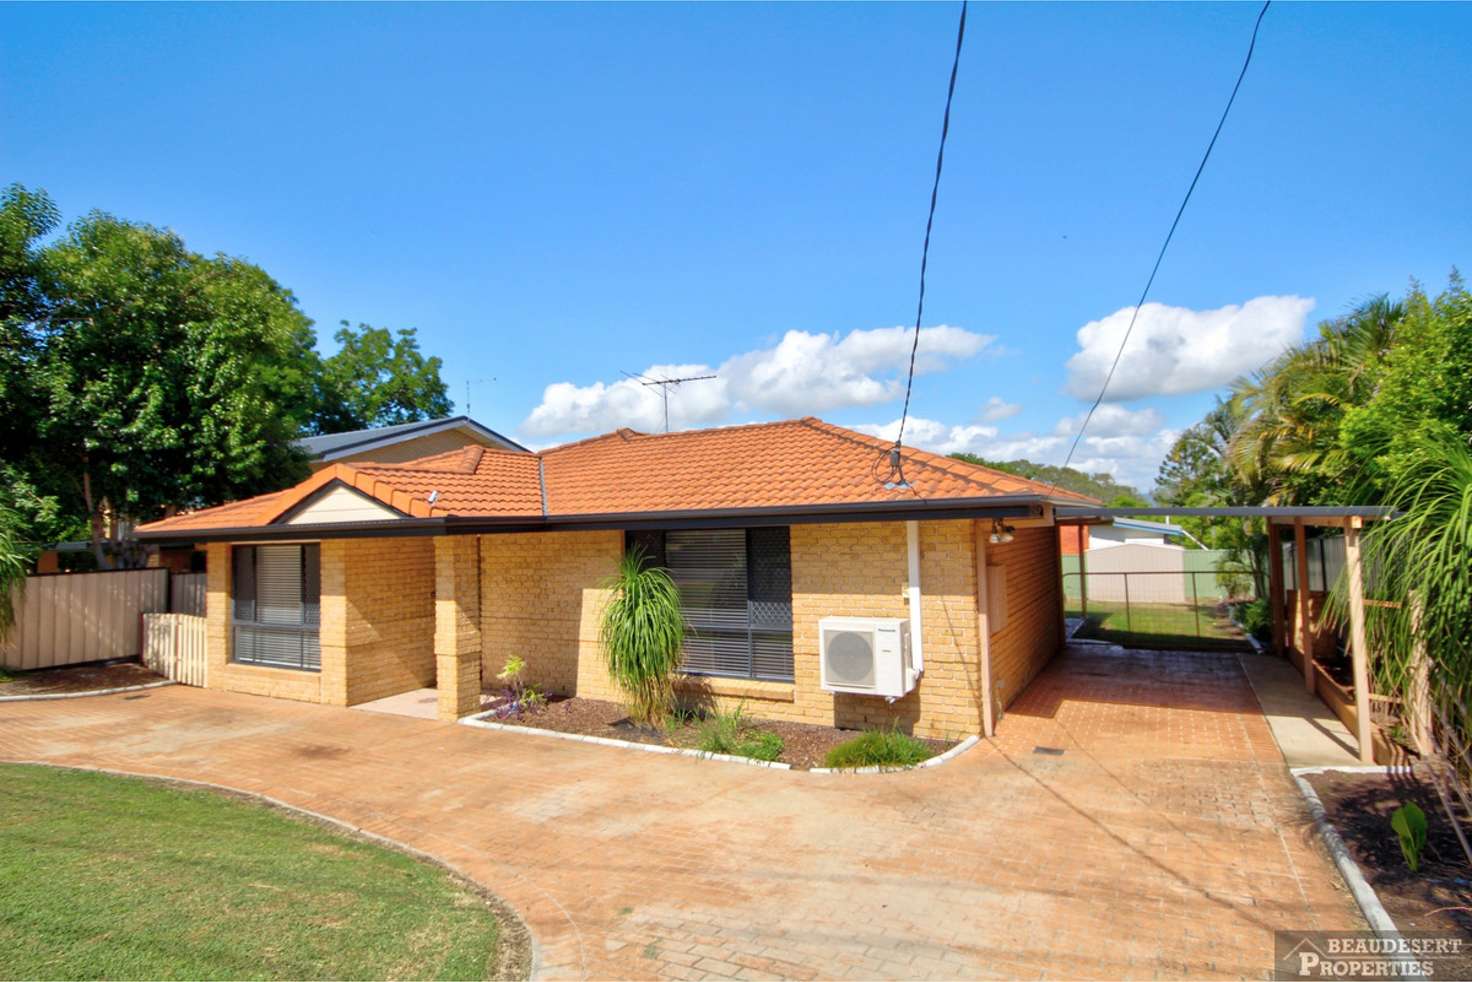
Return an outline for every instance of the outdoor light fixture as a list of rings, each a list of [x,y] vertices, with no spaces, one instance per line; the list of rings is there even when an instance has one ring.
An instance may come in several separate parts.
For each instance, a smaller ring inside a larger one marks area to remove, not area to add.
[[[992,544],[1003,544],[1012,542],[1014,539],[1014,529],[1010,526],[1004,525],[1000,519],[993,519],[991,532],[989,536],[989,542]]]

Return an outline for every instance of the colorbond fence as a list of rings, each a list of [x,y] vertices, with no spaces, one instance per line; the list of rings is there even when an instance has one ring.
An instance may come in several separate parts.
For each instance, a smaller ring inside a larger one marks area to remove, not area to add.
[[[102,572],[57,574],[30,577],[16,602],[16,625],[0,648],[0,666],[24,670],[138,656],[141,652],[140,614],[163,610],[168,606],[169,572],[164,569],[139,569]]]

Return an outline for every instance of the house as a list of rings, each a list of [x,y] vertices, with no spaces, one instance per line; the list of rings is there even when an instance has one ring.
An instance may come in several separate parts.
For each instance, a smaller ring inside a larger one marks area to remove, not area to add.
[[[1178,525],[1132,518],[1115,518],[1107,522],[1070,526],[1061,538],[1063,555],[1076,555],[1081,551],[1099,550],[1126,545],[1139,545],[1158,548],[1181,549],[1180,539],[1188,539],[1201,548],[1206,548],[1185,529]]]
[[[139,536],[157,543],[192,543],[208,551],[207,643],[210,687],[336,705],[353,705],[433,685],[441,718],[452,719],[478,711],[482,687],[513,654],[525,658],[528,679],[553,692],[616,700],[597,642],[605,585],[626,549],[637,544],[659,556],[679,584],[692,630],[684,652],[685,685],[719,705],[742,703],[752,716],[844,726],[896,724],[919,735],[952,738],[985,730],[1059,648],[1062,638],[1059,541],[1053,506],[1089,501],[1032,481],[916,449],[901,452],[901,474],[891,474],[889,443],[811,418],[650,436],[626,429],[535,453],[473,445],[401,463],[330,463],[293,488],[141,526]],[[923,671],[911,692],[897,699],[824,690],[821,679],[819,621],[844,615],[907,621]]]
[[[377,463],[400,463],[441,453],[477,446],[506,451],[527,452],[526,448],[469,417],[463,415],[301,438],[294,445],[304,452],[314,473],[334,463],[357,464],[370,461]],[[206,558],[191,544],[160,547],[149,552],[149,565],[168,567],[176,572],[203,572],[206,567]],[[55,571],[56,559],[43,554],[41,572]]]
[[[526,448],[465,415],[302,438],[294,443],[308,455],[314,472],[332,463],[338,462],[350,464],[371,461],[377,463],[400,463],[469,446],[482,446],[494,449],[525,452]]]

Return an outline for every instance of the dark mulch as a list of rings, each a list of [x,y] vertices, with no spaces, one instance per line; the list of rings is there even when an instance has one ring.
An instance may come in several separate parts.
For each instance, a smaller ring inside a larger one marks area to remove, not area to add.
[[[1390,774],[1325,772],[1305,776],[1322,801],[1328,816],[1392,919],[1402,931],[1455,931],[1472,941],[1472,873],[1430,778],[1403,771]],[[1427,843],[1418,873],[1411,873],[1404,860],[1397,837],[1390,824],[1390,815],[1406,802],[1414,802],[1427,814]],[[1463,964],[1455,977],[1472,978],[1472,956]],[[1472,840],[1472,825],[1463,817],[1463,829]]]
[[[699,721],[676,722],[666,731],[635,726],[628,720],[626,708],[617,703],[586,698],[553,696],[540,711],[502,719],[507,724],[645,743],[697,748],[699,736]],[[799,769],[821,767],[828,751],[833,747],[857,736],[861,731],[761,719],[752,716],[749,720],[754,727],[774,732],[783,739],[783,752],[777,759]],[[955,746],[953,741],[925,740],[937,755]]]
[[[162,681],[163,677],[151,671],[136,661],[115,661],[18,672],[14,670],[0,671],[0,696],[69,694],[145,684]]]

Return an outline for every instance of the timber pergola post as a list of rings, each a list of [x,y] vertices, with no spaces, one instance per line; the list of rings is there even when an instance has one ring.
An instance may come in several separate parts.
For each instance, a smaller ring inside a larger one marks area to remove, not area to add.
[[[1374,763],[1365,618],[1364,583],[1360,544],[1361,519],[1353,518],[1345,522],[1345,547],[1349,594],[1350,636],[1359,758],[1361,763],[1370,764]]]
[[[1295,518],[1293,524],[1294,528],[1295,574],[1295,592],[1298,623],[1297,642],[1303,663],[1302,667],[1307,690],[1311,693],[1316,692],[1314,670],[1312,630],[1310,621],[1309,584],[1305,526],[1302,518]]]
[[[1267,527],[1269,554],[1268,598],[1271,618],[1272,642],[1274,653],[1280,657],[1284,656],[1285,642],[1285,591],[1281,534],[1278,526],[1269,520]]]

